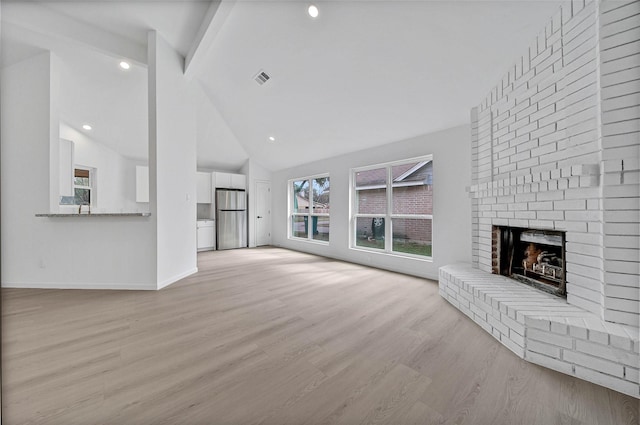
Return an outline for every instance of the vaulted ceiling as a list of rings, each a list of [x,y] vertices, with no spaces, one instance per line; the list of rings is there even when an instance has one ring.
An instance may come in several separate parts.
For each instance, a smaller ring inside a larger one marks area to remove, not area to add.
[[[71,126],[95,116],[107,118],[109,128],[119,123],[122,129],[101,134],[99,138],[119,140],[113,144],[130,156],[139,156],[136,146],[146,139],[146,76],[142,55],[148,29],[156,29],[182,56],[199,53],[187,75],[203,89],[198,110],[199,166],[237,169],[249,156],[273,171],[340,154],[373,147],[469,122],[469,110],[486,94],[525,49],[563,2],[557,1],[315,1],[321,14],[313,20],[307,13],[308,1],[224,1],[220,7],[207,1],[111,1],[2,3],[2,60],[6,65],[43,49],[57,50],[67,67],[65,119]],[[118,46],[132,57],[135,71],[126,75],[95,60],[91,66],[79,64],[94,44],[111,61],[118,57],[110,46]],[[195,49],[203,30],[214,27],[216,33]],[[257,84],[253,77],[262,69],[271,77],[264,85]],[[102,83],[93,84],[87,75],[100,76]],[[25,37],[27,30],[40,35]]]

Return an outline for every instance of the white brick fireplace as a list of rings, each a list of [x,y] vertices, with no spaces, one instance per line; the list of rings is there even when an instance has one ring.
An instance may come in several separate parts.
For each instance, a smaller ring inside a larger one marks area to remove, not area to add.
[[[469,190],[472,201],[473,267],[452,265],[442,268],[440,274],[440,291],[443,296],[517,354],[530,361],[639,397],[640,246],[640,27],[638,20],[640,1],[574,0],[555,15],[482,103],[472,110],[472,183]],[[495,225],[565,232],[566,300],[536,290],[506,277],[492,274],[492,235]]]

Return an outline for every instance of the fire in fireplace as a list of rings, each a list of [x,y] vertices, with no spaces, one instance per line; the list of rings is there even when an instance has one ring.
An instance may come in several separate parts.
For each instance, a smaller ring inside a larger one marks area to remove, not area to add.
[[[508,276],[543,291],[566,298],[565,263],[565,233],[559,231],[541,230],[502,226],[493,226],[492,243],[492,265],[493,273]]]

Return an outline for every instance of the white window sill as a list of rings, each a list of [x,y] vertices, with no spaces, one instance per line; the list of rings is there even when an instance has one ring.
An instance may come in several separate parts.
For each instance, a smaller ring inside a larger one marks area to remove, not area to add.
[[[380,250],[363,248],[364,247],[358,247],[350,246],[349,249],[355,251],[366,253],[370,254],[371,253],[384,256],[391,257],[399,258],[431,263],[433,262],[433,257],[427,257],[415,255],[411,255],[403,254],[395,252],[389,252]]]
[[[319,245],[328,246],[330,242],[325,241],[315,240],[306,239],[304,238],[288,237],[289,242],[290,241],[295,241],[309,243]]]

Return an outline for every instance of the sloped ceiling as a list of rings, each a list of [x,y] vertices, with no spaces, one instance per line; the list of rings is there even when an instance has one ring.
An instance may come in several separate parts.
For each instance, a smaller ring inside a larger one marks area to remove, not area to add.
[[[237,1],[196,75],[210,92],[225,120],[252,157],[258,158],[270,169],[277,170],[344,153],[365,149],[469,122],[470,109],[486,94],[522,53],[561,5],[555,1],[319,1],[319,18],[313,19],[306,14],[308,2],[294,1]],[[263,86],[252,79],[260,69],[272,76]],[[268,140],[269,135],[277,139],[272,144]]]
[[[148,121],[146,47],[148,30],[155,29],[183,56],[187,55],[211,1],[192,0],[176,1],[90,1],[2,2],[2,24],[0,58],[3,67],[48,50],[53,52],[59,66],[60,84],[59,104],[61,121],[100,143],[128,158],[143,160],[148,157]],[[197,107],[198,168],[236,171],[247,161],[248,155],[204,92],[195,90]],[[124,71],[117,65],[123,58],[131,63],[131,69]],[[94,128],[89,133],[81,128],[86,122]],[[133,51],[143,53],[134,58],[126,55]]]
[[[203,89],[198,101],[198,167],[237,170],[249,156],[273,171],[340,154],[365,149],[469,122],[469,110],[485,95],[521,54],[563,2],[510,0],[496,1],[346,1],[317,1],[321,16],[313,20],[306,13],[308,1],[273,1],[225,0],[230,12],[223,17],[214,40],[202,50],[202,57],[192,76]],[[5,63],[39,51],[26,45],[19,32],[11,38],[11,8],[30,7],[33,12],[21,15],[23,19],[40,16],[38,10],[59,15],[130,43],[133,49],[145,46],[147,30],[155,29],[184,57],[192,47],[211,3],[207,0],[131,1],[88,1],[2,2],[2,59]],[[118,144],[135,150],[135,144],[146,140],[146,110],[143,115],[126,114],[127,106],[137,105],[137,101],[121,104],[112,99],[137,93],[120,80],[123,73],[102,72],[96,67],[67,66],[69,85],[78,82],[65,122],[80,125],[82,112],[89,114],[98,98],[104,107],[93,114],[120,124]],[[104,75],[106,79],[92,90],[80,84],[88,73]],[[261,87],[252,79],[259,70],[265,70],[272,78]],[[72,63],[73,50],[62,54],[65,63]]]
[[[148,130],[147,69],[145,65],[133,64],[126,72],[117,65],[122,58],[111,57],[80,44],[71,44],[52,38],[46,34],[38,34],[12,22],[2,22],[2,65],[9,65],[34,54],[51,51],[58,75],[59,95],[57,99],[60,120],[76,130],[82,132],[95,141],[104,145],[128,158],[143,160],[148,157]],[[86,123],[94,128],[90,131],[86,131],[81,128]],[[3,19],[8,15],[3,9]]]
[[[212,0],[87,0],[55,1],[42,1],[47,8],[80,21],[88,22],[99,28],[122,36],[133,41],[146,45],[148,31],[152,29],[158,31],[176,51],[182,55],[186,56],[208,8]]]

